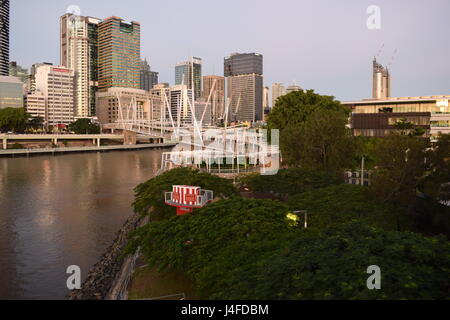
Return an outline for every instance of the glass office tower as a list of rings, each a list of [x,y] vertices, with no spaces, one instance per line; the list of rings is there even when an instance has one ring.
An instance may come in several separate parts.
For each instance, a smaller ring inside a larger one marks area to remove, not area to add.
[[[117,17],[111,17],[102,21],[98,27],[98,41],[99,85],[99,91],[104,92],[113,87],[130,88],[140,89],[140,71],[141,67],[140,52],[140,23],[136,22],[127,22]]]
[[[9,42],[9,0],[0,0],[0,76],[9,76],[9,47],[10,43]]]

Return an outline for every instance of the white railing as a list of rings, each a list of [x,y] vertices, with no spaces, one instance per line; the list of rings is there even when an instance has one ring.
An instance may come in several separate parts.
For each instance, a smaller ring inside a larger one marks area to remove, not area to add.
[[[195,206],[200,206],[202,207],[209,203],[209,202],[214,200],[213,191],[205,190],[201,190],[201,195],[197,196],[197,202]],[[174,203],[173,198],[173,192],[166,192],[165,195],[165,201]],[[191,205],[187,205],[185,206],[189,206]]]
[[[202,207],[206,205],[208,202],[213,201],[213,192],[211,191],[205,190],[200,191],[205,193],[204,194],[199,196],[198,197],[198,205],[199,203]]]

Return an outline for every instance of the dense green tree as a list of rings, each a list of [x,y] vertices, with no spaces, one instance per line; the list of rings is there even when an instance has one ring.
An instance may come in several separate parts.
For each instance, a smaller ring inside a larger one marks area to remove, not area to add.
[[[281,134],[281,149],[283,156],[283,163],[287,165],[328,171],[338,171],[342,169],[351,167],[354,158],[355,146],[351,132],[347,127],[350,110],[332,97],[319,95],[310,90],[306,92],[294,92],[278,99],[276,105],[268,117],[268,123],[269,129],[279,129]]]
[[[330,173],[298,168],[290,168],[288,169],[281,169],[276,175],[270,176],[263,176],[259,174],[254,174],[245,176],[240,179],[241,184],[248,187],[253,191],[260,192],[271,192],[283,196],[291,196],[312,188],[316,189],[344,183],[342,176]]]
[[[127,253],[133,252],[139,247],[150,267],[156,267],[160,272],[169,271],[182,272],[195,282],[200,297],[204,299],[423,299],[439,299],[448,298],[450,267],[450,246],[445,238],[426,238],[417,234],[377,229],[364,223],[351,221],[320,230],[313,228],[305,230],[292,227],[287,218],[288,208],[278,202],[263,200],[249,200],[238,197],[214,203],[189,215],[171,218],[145,226],[131,235]],[[382,273],[382,290],[369,291],[366,285],[368,277],[367,268],[372,265],[380,266]]]
[[[254,287],[245,289],[226,288],[220,298],[239,298],[250,295],[255,299],[310,300],[355,300],[380,299],[385,300],[448,299],[450,286],[450,243],[444,238],[427,238],[417,234],[382,230],[371,227],[359,222],[351,222],[339,227],[321,231],[310,230],[299,234],[297,239],[293,241],[289,250],[279,252],[278,258],[273,257],[252,273],[262,274]],[[367,290],[367,280],[370,276],[366,271],[372,264],[381,268],[381,290]]]
[[[165,204],[165,192],[171,192],[173,185],[186,185],[199,186],[206,190],[213,190],[215,198],[226,198],[237,194],[237,190],[233,185],[231,181],[214,176],[207,173],[203,173],[189,168],[179,168],[167,172],[148,181],[138,186],[135,190],[136,195],[134,204],[133,204],[135,212],[145,215],[151,214],[151,218],[156,220],[166,218],[175,215],[175,208],[170,207]]]
[[[415,136],[419,137],[424,135],[426,131],[422,128],[413,124],[412,122],[407,121],[407,119],[403,118],[397,122],[394,126],[400,134],[404,135]]]
[[[44,125],[44,119],[41,117],[32,117],[32,118],[28,120],[27,127],[28,129],[35,130],[43,129]]]
[[[381,140],[381,138],[360,136],[354,137],[356,151],[354,160],[355,166],[359,169],[361,168],[362,160],[363,156],[365,160],[364,163],[366,170],[370,170],[374,168],[375,162],[375,153],[374,153],[376,146]]]
[[[434,233],[443,233],[450,236],[450,135],[439,135],[437,142],[428,151],[428,155],[427,172],[423,180],[421,191],[423,191],[422,197],[419,200],[419,205],[416,209],[416,213],[418,217],[417,225],[421,227],[420,230],[430,231]],[[429,230],[426,229],[428,225]]]
[[[0,110],[0,132],[8,132],[23,133],[26,129],[29,116],[24,108],[5,108]]]
[[[350,114],[350,110],[332,97],[330,96],[324,96],[317,94],[312,90],[304,92],[303,91],[293,92],[279,98],[268,117],[268,121],[269,129],[278,129],[282,131],[286,128],[299,127],[303,125],[314,112],[320,110],[337,111],[348,117]]]
[[[344,169],[348,169],[354,165],[353,160],[356,150],[356,146],[350,129],[346,127],[348,123],[348,119],[341,111],[317,110],[309,116],[304,125],[295,128],[289,127],[282,132],[281,139],[281,144],[283,155],[283,161],[287,164],[293,166],[308,168],[315,170],[334,172],[340,172]]]
[[[324,229],[341,225],[353,220],[359,220],[365,223],[387,229],[391,229],[395,230],[397,228],[395,217],[392,213],[393,208],[389,205],[379,203],[371,199],[366,189],[361,186],[349,185],[344,184],[317,189],[310,189],[291,198],[288,203],[292,211],[308,210],[308,224],[309,228],[322,230]],[[403,225],[408,225],[408,220],[404,219]],[[303,215],[301,219],[303,222]]]
[[[99,134],[100,132],[100,127],[98,124],[94,123],[89,119],[80,119],[75,122],[70,124],[69,126],[69,130],[77,134]]]
[[[372,179],[372,190],[373,196],[383,202],[390,203],[397,208],[393,212],[398,215],[398,227],[401,228],[400,218],[403,209],[412,214],[417,198],[417,192],[420,186],[426,171],[426,151],[429,143],[427,139],[420,138],[401,134],[392,134],[378,144],[374,151],[375,155],[375,163],[376,167],[373,172]]]
[[[237,275],[256,270],[261,262],[272,256],[288,244],[298,230],[291,228],[287,217],[288,209],[283,203],[267,200],[250,200],[237,197],[219,201],[185,216],[172,218],[167,220],[150,224],[132,234],[128,252],[133,252],[137,247],[141,247],[141,251],[151,267],[158,267],[160,271],[169,270],[186,273],[195,283],[201,296],[205,298],[213,298],[226,287],[243,288],[251,287],[258,281],[256,273],[243,279]]]
[[[424,183],[425,187],[423,191],[437,201],[450,202],[450,134],[445,135],[440,135],[432,149],[429,150],[429,171]]]

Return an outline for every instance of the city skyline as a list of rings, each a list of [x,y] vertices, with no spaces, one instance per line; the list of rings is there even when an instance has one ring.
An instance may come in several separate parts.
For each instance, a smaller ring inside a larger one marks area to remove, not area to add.
[[[283,83],[287,86],[295,82],[303,88],[312,89],[319,93],[333,95],[344,101],[371,97],[371,61],[383,45],[384,49],[377,60],[384,65],[391,63],[393,52],[398,51],[390,68],[392,77],[392,96],[418,96],[448,94],[450,84],[447,75],[450,68],[450,60],[445,56],[450,46],[443,41],[450,24],[446,17],[450,4],[445,1],[434,1],[428,4],[415,1],[397,1],[393,3],[386,1],[377,1],[376,5],[380,6],[382,21],[381,30],[369,30],[366,25],[368,17],[366,10],[373,1],[348,1],[342,5],[328,1],[320,1],[316,4],[293,1],[281,1],[275,6],[267,1],[258,1],[258,7],[251,1],[241,4],[236,1],[213,4],[198,0],[188,5],[182,2],[150,4],[139,0],[132,1],[133,5],[101,0],[93,2],[80,0],[76,3],[81,9],[80,14],[104,19],[115,14],[126,20],[141,22],[142,51],[141,59],[147,58],[153,69],[160,72],[160,82],[173,83],[173,65],[189,56],[200,56],[204,62],[204,75],[213,74],[223,76],[223,59],[231,52],[258,52],[265,56],[264,84],[270,86],[274,83]],[[59,18],[73,2],[44,0],[38,3],[21,0],[11,1],[11,60],[26,68],[37,62],[51,62],[59,64]],[[198,29],[205,33],[199,37],[176,18],[187,14],[198,14],[199,18],[190,20],[193,30],[212,22],[218,28]],[[275,16],[277,19],[259,19],[263,16]],[[227,19],[233,13],[233,20]],[[160,40],[154,38],[159,34]],[[414,73],[411,67],[413,61]]]

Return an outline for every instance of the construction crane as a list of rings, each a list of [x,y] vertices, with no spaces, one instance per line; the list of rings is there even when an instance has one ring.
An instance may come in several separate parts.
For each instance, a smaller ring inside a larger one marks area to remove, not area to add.
[[[395,49],[395,50],[388,65],[387,66],[389,69],[392,66],[395,60],[398,53],[398,49]]]
[[[381,55],[384,49],[385,45],[384,43],[383,43],[378,52],[375,56],[375,59],[378,59]]]

